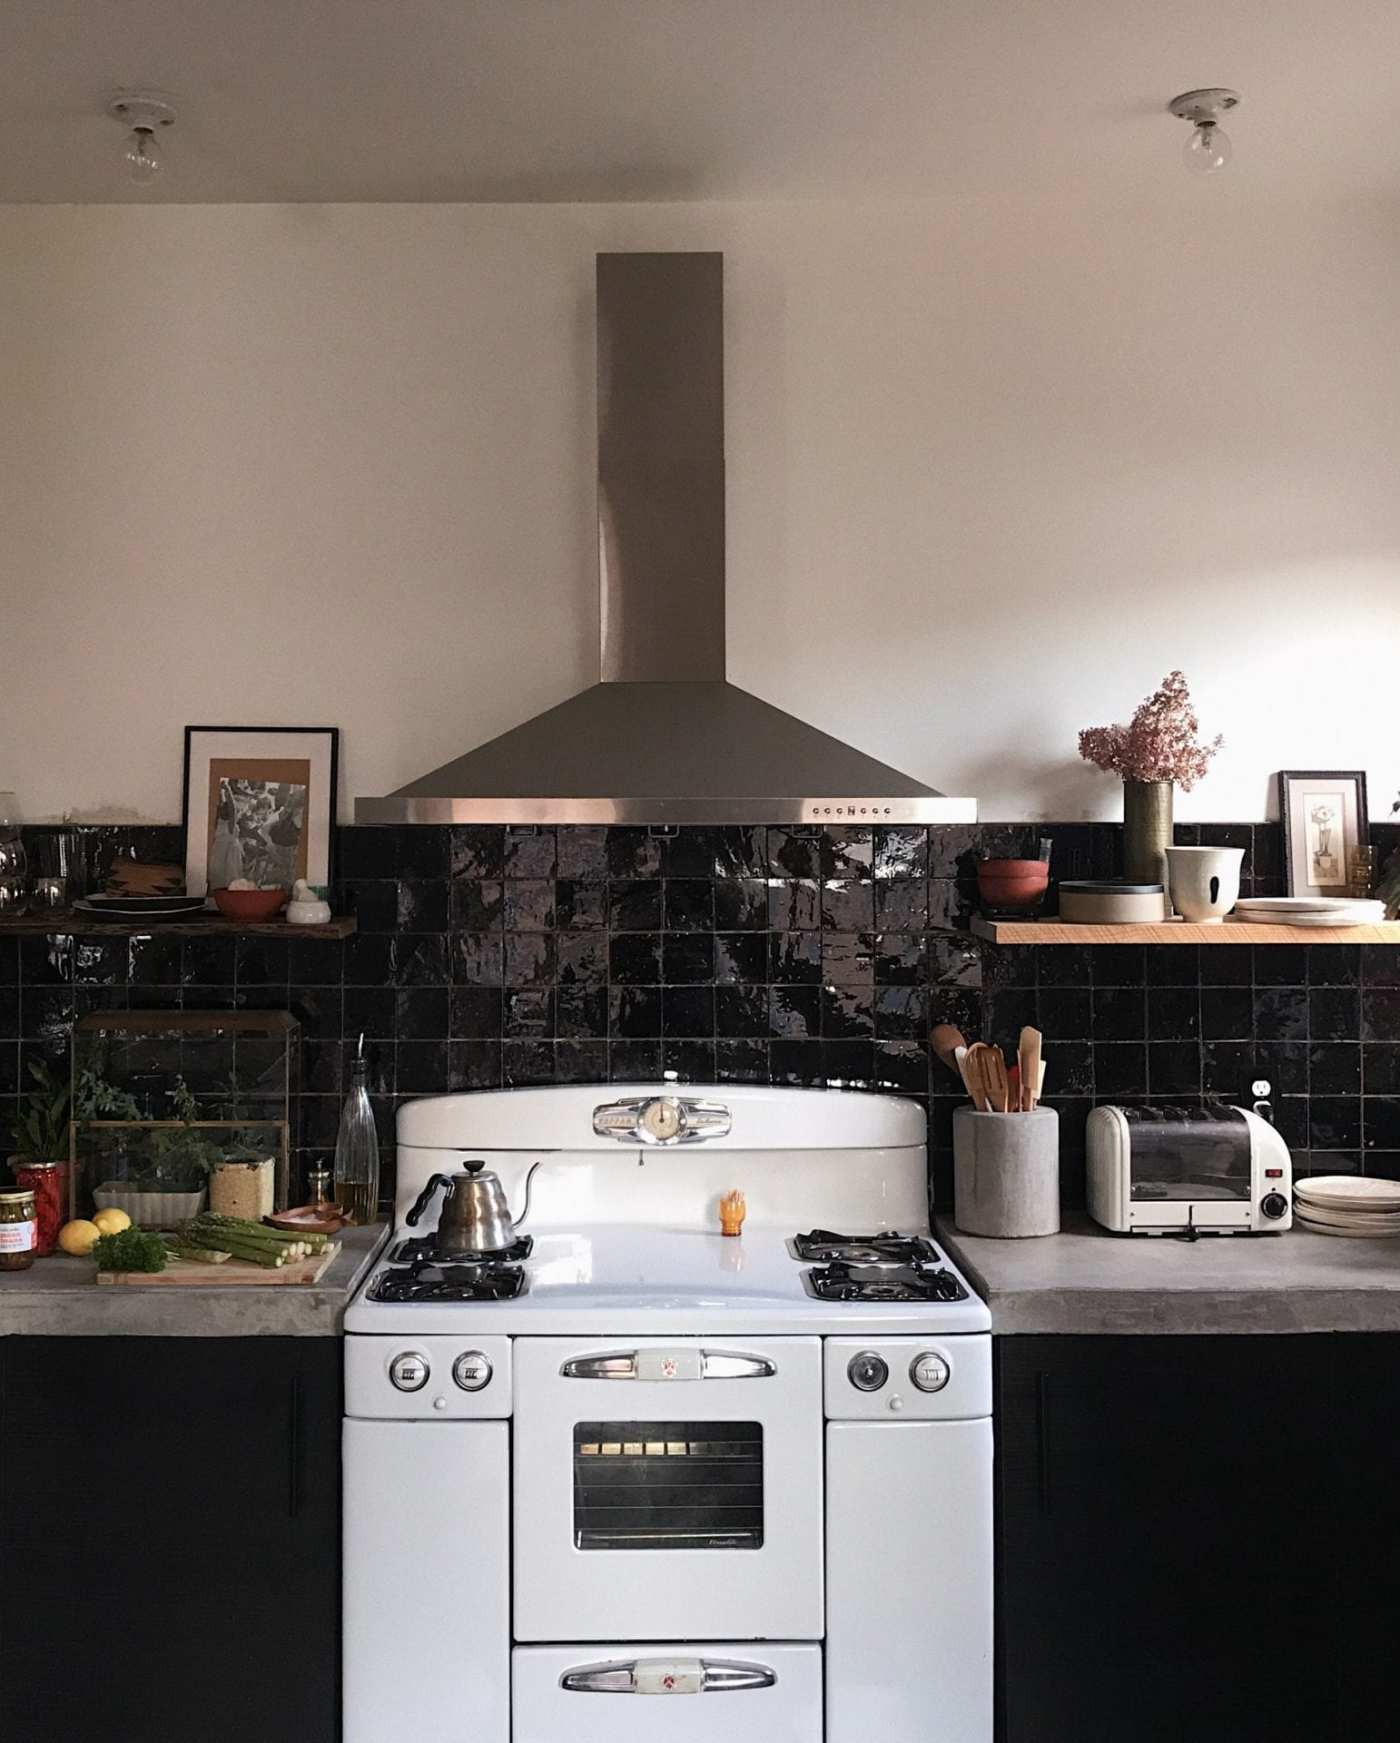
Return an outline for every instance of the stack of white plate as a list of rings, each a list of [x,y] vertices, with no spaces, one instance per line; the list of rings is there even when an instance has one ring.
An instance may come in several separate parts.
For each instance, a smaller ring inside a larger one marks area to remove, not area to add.
[[[1369,925],[1385,920],[1385,904],[1379,901],[1350,898],[1286,897],[1282,898],[1248,898],[1239,900],[1230,917],[1240,922],[1313,927],[1335,927]]]
[[[1294,1182],[1295,1225],[1318,1233],[1370,1238],[1400,1235],[1400,1182],[1384,1179],[1342,1175],[1310,1177]]]

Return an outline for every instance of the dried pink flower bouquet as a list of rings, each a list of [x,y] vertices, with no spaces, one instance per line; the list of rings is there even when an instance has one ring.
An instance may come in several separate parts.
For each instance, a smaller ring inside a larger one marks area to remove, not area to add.
[[[1169,673],[1160,687],[1137,708],[1130,724],[1084,729],[1079,736],[1079,755],[1100,768],[1136,782],[1170,782],[1189,792],[1204,775],[1224,740],[1219,735],[1209,744],[1198,742],[1199,721],[1191,705],[1188,684],[1180,670]]]

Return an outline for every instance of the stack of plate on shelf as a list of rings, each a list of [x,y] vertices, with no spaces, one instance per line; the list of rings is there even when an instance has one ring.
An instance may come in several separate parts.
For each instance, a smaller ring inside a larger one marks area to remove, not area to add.
[[[1400,1236],[1400,1181],[1357,1176],[1337,1175],[1308,1177],[1294,1182],[1295,1225],[1316,1233],[1367,1238]]]
[[[1311,927],[1337,927],[1375,924],[1385,919],[1385,904],[1380,901],[1351,898],[1285,897],[1240,899],[1230,917],[1240,922]]]
[[[73,905],[74,912],[87,917],[116,921],[164,921],[185,920],[197,917],[205,911],[205,898],[176,895],[159,895],[139,896],[102,894],[76,900]]]

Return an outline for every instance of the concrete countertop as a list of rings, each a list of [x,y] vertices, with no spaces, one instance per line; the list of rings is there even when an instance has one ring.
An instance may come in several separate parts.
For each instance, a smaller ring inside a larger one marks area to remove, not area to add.
[[[1082,1215],[1068,1218],[1060,1235],[1018,1240],[999,1240],[962,1234],[947,1216],[935,1224],[946,1250],[989,1305],[996,1334],[1128,1334],[1400,1332],[1400,1240],[1335,1238],[1294,1230],[1276,1235],[1206,1236],[1193,1243],[1170,1238],[1112,1235]]]
[[[0,1274],[0,1335],[63,1336],[119,1335],[173,1337],[296,1336],[339,1336],[348,1300],[387,1237],[387,1224],[342,1233],[342,1249],[318,1284],[220,1287],[214,1283],[183,1287],[97,1286],[94,1261],[55,1255],[37,1260],[29,1270]]]

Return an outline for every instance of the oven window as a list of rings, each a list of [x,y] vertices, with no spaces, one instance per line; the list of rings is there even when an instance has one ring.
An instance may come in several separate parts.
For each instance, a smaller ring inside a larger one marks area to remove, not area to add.
[[[592,1422],[580,1422],[574,1426],[574,1540],[578,1549],[750,1549],[763,1544],[763,1428],[758,1422]]]

